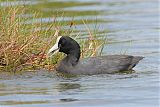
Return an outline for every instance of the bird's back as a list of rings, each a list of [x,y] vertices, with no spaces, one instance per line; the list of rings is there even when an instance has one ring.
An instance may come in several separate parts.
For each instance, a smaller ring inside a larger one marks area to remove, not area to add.
[[[76,66],[70,67],[67,72],[74,74],[97,74],[108,73],[108,74],[120,72],[121,71],[132,70],[133,67],[142,59],[144,58],[142,57],[137,56],[121,55],[109,55],[105,56],[93,57],[82,59],[80,60]]]

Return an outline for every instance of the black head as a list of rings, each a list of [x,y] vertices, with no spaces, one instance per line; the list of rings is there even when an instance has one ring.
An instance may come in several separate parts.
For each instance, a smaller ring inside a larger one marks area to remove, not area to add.
[[[62,52],[68,55],[73,55],[77,58],[79,59],[80,55],[80,47],[78,43],[73,39],[71,37],[65,36],[61,36],[59,37],[58,37],[56,42],[54,46],[49,50],[48,54],[49,56],[53,55],[53,54],[58,52]]]
[[[60,47],[59,52],[64,52],[62,53],[69,54],[73,52],[71,51],[76,51],[80,50],[80,47],[78,43],[73,39],[67,36],[62,36],[59,41],[58,45],[59,49]]]

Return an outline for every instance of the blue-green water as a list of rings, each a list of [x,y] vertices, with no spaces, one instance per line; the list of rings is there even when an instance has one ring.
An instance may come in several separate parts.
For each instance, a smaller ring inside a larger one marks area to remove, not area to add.
[[[72,107],[88,107],[92,106],[97,107],[136,107],[158,107],[159,99],[159,68],[158,70],[160,56],[159,52],[158,13],[158,0],[89,0],[44,0],[22,1],[13,1],[9,4],[16,5],[22,5],[24,4],[30,7],[43,13],[42,20],[44,23],[50,21],[53,13],[57,10],[61,10],[66,12],[63,20],[70,21],[74,18],[77,22],[83,19],[89,20],[89,24],[90,28],[94,28],[97,23],[101,32],[106,31],[107,40],[112,44],[106,44],[103,51],[103,55],[112,54],[127,54],[144,56],[145,58],[133,69],[137,72],[130,74],[122,74],[106,75],[108,74],[89,76],[82,76],[74,78],[64,78],[56,76],[54,73],[43,72],[41,71],[34,73],[26,73],[22,75],[13,76],[10,78],[0,78],[0,107],[65,107],[63,106]],[[84,37],[88,35],[83,24],[76,24],[76,28],[82,31],[82,34]],[[0,3],[1,6],[8,6],[8,3],[3,0]],[[31,13],[23,15],[26,17],[32,17]],[[92,21],[96,19],[98,20],[96,22]],[[102,34],[103,37],[106,34]],[[58,19],[61,20],[60,16]]]

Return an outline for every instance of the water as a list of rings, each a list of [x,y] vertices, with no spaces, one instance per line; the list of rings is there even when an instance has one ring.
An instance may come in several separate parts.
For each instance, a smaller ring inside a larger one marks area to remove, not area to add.
[[[159,31],[158,22],[158,0],[102,0],[104,1],[96,0],[35,0],[33,1],[21,1],[17,2],[11,1],[10,4],[15,5],[21,5],[25,4],[36,10],[36,9],[43,13],[43,23],[50,21],[51,16],[52,12],[59,9],[65,11],[66,14],[64,20],[68,21],[72,20],[73,16],[77,22],[82,19],[86,19],[91,21],[88,25],[92,28],[94,28],[95,24],[93,20],[97,19],[97,23],[99,26],[100,31],[106,31],[107,39],[111,44],[106,44],[103,51],[103,54],[124,54],[140,55],[146,57],[133,69],[137,72],[130,74],[99,75],[89,76],[83,76],[71,78],[64,78],[56,76],[54,73],[46,72],[27,73],[20,75],[11,76],[10,78],[1,78],[0,83],[0,107],[65,107],[76,107],[74,106],[83,107],[88,107],[92,106],[99,107],[124,107],[128,106],[133,107],[158,107],[159,99],[159,72],[158,68],[159,64],[159,44],[158,29]],[[82,31],[82,35],[87,37],[87,31],[86,33],[83,24],[77,24],[76,28]],[[2,1],[0,4],[2,6],[9,6],[6,2]],[[32,14],[28,13],[29,14],[23,15],[26,17],[32,17]]]

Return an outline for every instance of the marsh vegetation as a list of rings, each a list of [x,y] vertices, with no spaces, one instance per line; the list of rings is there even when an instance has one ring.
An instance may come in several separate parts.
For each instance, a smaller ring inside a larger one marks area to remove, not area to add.
[[[61,60],[64,55],[65,54],[60,54],[54,55],[56,56],[51,59],[52,58],[47,58],[46,54],[48,50],[53,44],[58,36],[63,35],[67,36],[71,36],[77,40],[80,43],[81,47],[81,57],[87,57],[99,55],[101,54],[105,40],[105,39],[101,37],[101,38],[97,36],[98,28],[95,27],[95,30],[93,31],[92,32],[86,23],[88,23],[87,20],[81,20],[81,22],[85,28],[88,33],[88,37],[84,39],[81,36],[80,32],[75,26],[76,24],[73,19],[72,21],[66,22],[62,20],[58,21],[56,17],[60,14],[53,14],[52,21],[52,22],[45,23],[39,22],[41,23],[36,23],[38,18],[41,17],[42,14],[32,11],[32,15],[33,15],[32,19],[27,18],[22,16],[31,8],[23,6],[11,6],[0,9],[0,38],[1,36],[0,43],[0,70],[3,71],[12,71],[16,72],[17,71],[34,70],[44,68],[49,70],[53,70],[58,61]],[[60,13],[61,17],[64,18],[63,13]],[[67,29],[65,28],[68,27]]]

